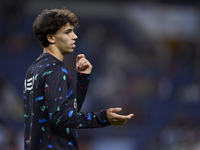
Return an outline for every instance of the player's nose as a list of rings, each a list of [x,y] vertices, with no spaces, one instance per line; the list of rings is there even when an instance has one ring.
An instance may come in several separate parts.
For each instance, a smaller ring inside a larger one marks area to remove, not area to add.
[[[72,38],[74,39],[78,39],[78,37],[73,31],[73,35]]]

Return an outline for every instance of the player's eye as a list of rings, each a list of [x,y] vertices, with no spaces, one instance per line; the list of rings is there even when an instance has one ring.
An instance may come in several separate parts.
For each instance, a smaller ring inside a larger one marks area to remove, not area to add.
[[[72,32],[74,30],[69,29],[71,30],[68,30],[64,33],[67,34],[68,34]]]

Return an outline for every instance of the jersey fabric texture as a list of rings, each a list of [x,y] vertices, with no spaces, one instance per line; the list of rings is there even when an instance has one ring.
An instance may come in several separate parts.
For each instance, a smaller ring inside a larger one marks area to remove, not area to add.
[[[25,120],[24,127],[25,131],[24,144],[24,150],[49,150],[47,149],[56,150],[79,150],[78,139],[78,134],[76,129],[81,128],[97,128],[106,126],[110,124],[107,118],[106,110],[104,110],[97,112],[81,113],[80,110],[85,98],[89,83],[90,75],[86,74],[82,74],[77,72],[77,79],[76,88],[73,88],[72,79],[70,72],[64,63],[53,56],[47,53],[43,53],[29,68],[27,71],[25,80],[24,85],[24,89],[23,93],[24,97],[24,116]]]

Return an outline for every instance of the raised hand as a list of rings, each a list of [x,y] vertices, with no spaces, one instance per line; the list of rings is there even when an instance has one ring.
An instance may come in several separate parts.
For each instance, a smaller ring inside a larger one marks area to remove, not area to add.
[[[108,121],[109,121],[111,125],[123,125],[130,119],[134,116],[134,114],[124,115],[120,115],[115,113],[118,112],[119,112],[123,109],[121,108],[111,108],[107,110],[107,115]]]
[[[84,54],[79,54],[76,59],[76,70],[81,73],[90,74],[92,70],[92,66],[90,62],[86,59]]]

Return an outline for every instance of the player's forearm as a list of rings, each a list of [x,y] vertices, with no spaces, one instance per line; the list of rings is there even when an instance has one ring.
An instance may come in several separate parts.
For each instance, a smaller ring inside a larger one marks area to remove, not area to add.
[[[107,115],[105,110],[100,112],[79,113],[75,112],[77,111],[73,109],[68,109],[68,111],[61,111],[62,113],[54,115],[51,121],[51,124],[55,127],[62,127],[67,128],[65,127],[72,128],[78,128],[82,129],[87,128],[98,128],[106,126],[110,124],[107,118]]]
[[[81,108],[85,98],[89,84],[90,78],[90,74],[84,74],[77,72],[77,80],[76,91],[77,105],[78,103],[77,109],[78,107],[78,112],[79,112]]]

